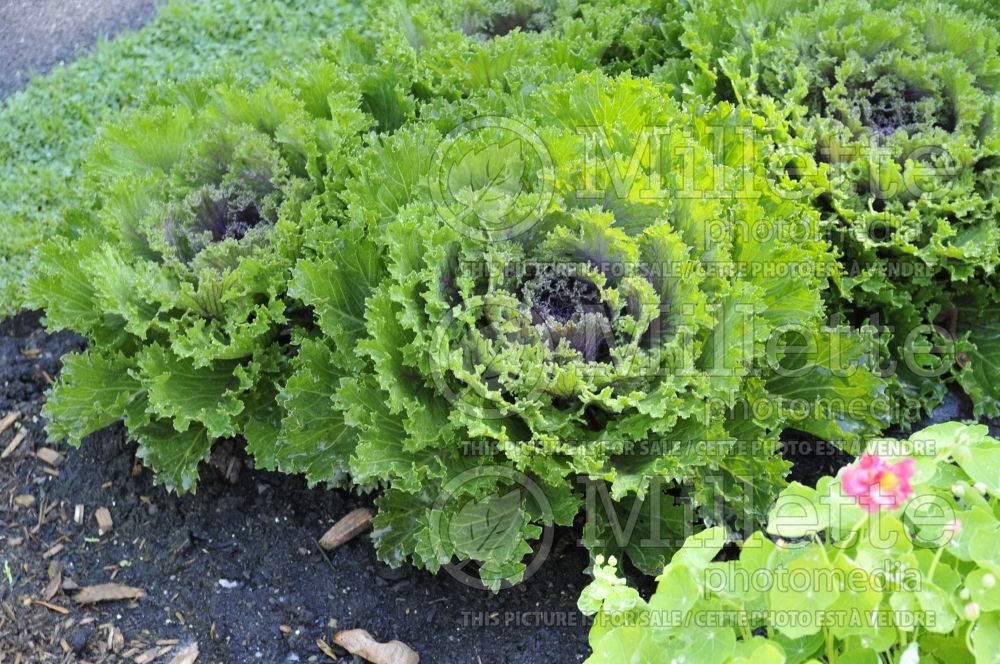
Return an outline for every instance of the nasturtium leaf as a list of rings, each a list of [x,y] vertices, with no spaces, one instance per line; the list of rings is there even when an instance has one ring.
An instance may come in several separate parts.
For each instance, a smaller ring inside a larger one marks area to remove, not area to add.
[[[779,644],[759,636],[755,636],[748,640],[741,640],[736,643],[733,656],[729,663],[733,664],[783,664],[787,661],[783,650]]]
[[[828,611],[834,620],[828,628],[835,637],[842,639],[853,637],[873,639],[877,634],[878,628],[876,620],[877,611],[883,600],[883,593],[872,584],[873,575],[856,564],[846,556],[839,556],[833,563],[833,568],[836,572],[840,593],[836,600],[829,606]]]
[[[973,645],[973,650],[976,664],[997,664],[1000,660],[1000,614],[995,612],[982,615],[977,623],[972,629],[970,638]]]
[[[966,647],[964,635],[959,636],[935,634],[925,634],[919,640],[921,654],[925,657],[934,657],[936,662],[962,664],[975,664],[975,657]]]
[[[785,654],[787,664],[801,664],[810,660],[822,652],[824,645],[824,637],[822,632],[796,638],[789,638],[780,630],[771,629],[769,633],[769,638],[782,647]]]
[[[769,610],[785,615],[784,619],[778,622],[777,629],[790,638],[795,639],[815,634],[822,629],[822,612],[832,605],[841,594],[835,581],[834,570],[828,565],[817,545],[784,566],[775,570],[774,584],[768,591]]]
[[[982,482],[988,491],[993,494],[1000,493],[1000,442],[994,441],[983,441],[978,444],[966,447],[957,448],[953,452],[954,459],[962,469],[971,477],[974,482]]]
[[[679,627],[686,621],[692,608],[704,594],[703,590],[698,578],[693,571],[680,562],[673,562],[666,567],[658,578],[657,589],[648,602],[651,611],[658,611],[677,617],[671,621],[670,627]]]
[[[791,539],[806,537],[825,530],[830,524],[829,506],[820,502],[815,489],[793,482],[778,497],[768,516],[767,529],[770,534]]]
[[[995,574],[1000,574],[1000,547],[996,546],[997,538],[1000,533],[1000,523],[994,522],[989,525],[981,525],[973,532],[969,541],[969,555],[974,562],[981,567],[990,571]]]
[[[638,626],[623,626],[614,628],[603,635],[597,643],[592,643],[593,652],[586,662],[590,664],[639,664],[656,661],[660,658],[669,657],[671,648],[665,648],[654,640],[652,633],[648,630]],[[679,647],[672,647],[673,651],[678,654],[682,651]]]

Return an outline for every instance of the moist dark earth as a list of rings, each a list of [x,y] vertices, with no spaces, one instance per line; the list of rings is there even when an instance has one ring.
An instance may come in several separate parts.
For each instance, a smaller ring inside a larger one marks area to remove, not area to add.
[[[526,584],[495,594],[463,585],[447,574],[390,569],[377,562],[367,534],[326,555],[315,542],[335,521],[370,499],[343,492],[308,488],[298,479],[244,468],[235,484],[208,468],[197,495],[177,497],[154,485],[150,472],[135,465],[134,449],[118,425],[92,436],[79,451],[58,446],[66,460],[54,469],[32,453],[46,444],[39,409],[50,378],[58,375],[60,354],[82,348],[82,340],[66,333],[47,335],[38,328],[38,313],[18,316],[0,326],[0,416],[20,410],[19,423],[0,435],[0,450],[6,447],[22,425],[29,434],[13,455],[0,463],[0,566],[8,560],[13,584],[0,578],[0,662],[26,662],[127,662],[148,652],[165,652],[156,662],[169,662],[175,651],[196,640],[202,654],[199,662],[241,662],[330,661],[317,644],[340,629],[365,628],[381,641],[397,639],[417,650],[423,662],[571,662],[585,659],[587,626],[574,605],[585,580],[586,556],[570,531],[558,531],[550,558]],[[53,563],[63,565],[62,577],[81,587],[113,582],[145,590],[147,597],[83,607],[74,603],[71,591],[58,590],[49,603],[70,611],[65,615],[32,601],[43,598]],[[93,514],[102,505],[110,511],[115,527],[101,537]],[[85,505],[83,526],[74,523],[75,505]],[[14,498],[31,495],[32,506],[22,508]],[[116,653],[106,645],[121,632]]]

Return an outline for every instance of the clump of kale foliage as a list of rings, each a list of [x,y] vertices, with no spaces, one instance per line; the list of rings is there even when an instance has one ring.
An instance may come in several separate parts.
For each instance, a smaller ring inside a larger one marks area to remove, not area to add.
[[[989,2],[981,14],[941,2],[807,2],[795,0],[725,3],[707,0],[699,10],[685,15],[684,41],[692,45],[694,71],[711,71],[710,82],[702,77],[699,91],[743,103],[789,133],[785,143],[820,160],[831,187],[815,204],[827,215],[828,234],[838,250],[844,270],[836,281],[836,308],[852,321],[866,320],[881,328],[894,396],[905,423],[939,403],[952,379],[973,399],[976,416],[1000,416],[1000,337],[997,269],[1000,257],[1000,32]]]
[[[583,539],[595,553],[623,553],[648,574],[661,570],[690,520],[737,529],[758,525],[785,480],[778,435],[794,430],[847,446],[912,418],[912,407],[932,407],[951,376],[974,397],[978,413],[997,412],[997,301],[998,38],[976,14],[932,3],[766,3],[580,2],[444,0],[382,8],[363,31],[326,46],[323,58],[249,93],[233,81],[190,84],[102,132],[86,168],[98,204],[96,231],[67,246],[46,246],[32,290],[54,328],[76,329],[92,340],[88,352],[70,357],[47,406],[51,435],[74,441],[121,418],[140,445],[140,455],[172,489],[192,490],[216,440],[240,438],[260,466],[305,475],[310,482],[380,490],[374,539],[383,560],[435,569],[456,561],[476,561],[483,582],[494,589],[524,577],[527,557],[551,527],[583,519]],[[623,538],[620,525],[638,520],[645,534]],[[914,267],[914,279],[886,275],[901,263]],[[662,545],[638,542],[655,525]]]

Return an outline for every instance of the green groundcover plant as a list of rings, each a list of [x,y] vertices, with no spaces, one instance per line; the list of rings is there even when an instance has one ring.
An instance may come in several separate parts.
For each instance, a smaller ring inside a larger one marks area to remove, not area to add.
[[[670,547],[643,547],[614,533],[631,512],[672,531],[684,517],[674,499],[690,500],[700,519],[757,523],[788,467],[776,453],[779,432],[788,425],[840,442],[881,430],[886,418],[868,404],[877,402],[885,386],[866,366],[870,347],[859,334],[826,326],[822,295],[832,254],[818,237],[818,214],[798,201],[819,185],[795,180],[765,182],[768,145],[753,139],[756,118],[725,103],[690,115],[651,81],[586,72],[544,83],[551,69],[522,72],[523,94],[492,94],[424,107],[426,119],[375,141],[359,155],[345,189],[346,221],[313,234],[292,279],[290,293],[314,309],[323,336],[303,340],[281,400],[287,414],[275,464],[317,482],[349,476],[361,487],[383,487],[373,537],[382,558],[396,564],[406,559],[433,570],[454,561],[478,561],[483,582],[494,588],[522,577],[525,557],[553,524],[571,524],[589,497],[607,497],[609,509],[586,524],[585,539],[594,551],[625,551],[646,571],[662,566]]]
[[[891,355],[894,392],[903,424],[939,403],[951,378],[972,397],[977,415],[1000,415],[1000,368],[997,364],[997,267],[1000,262],[1000,203],[1000,36],[996,24],[965,2],[966,12],[944,3],[927,1],[813,2],[797,1],[724,3],[707,0],[690,3],[683,40],[693,55],[686,87],[707,96],[743,102],[791,134],[783,140],[791,155],[804,151],[816,156],[833,184],[815,203],[826,213],[829,235],[841,253],[842,271],[836,283],[846,318],[882,325]]]
[[[618,575],[615,560],[597,559],[594,581],[582,593],[579,604],[584,613],[596,616],[589,640],[595,652],[588,662],[684,661],[698,664],[748,662],[935,662],[988,664],[1000,654],[1000,568],[996,540],[1000,525],[997,495],[1000,490],[1000,441],[990,437],[986,426],[949,423],[926,428],[905,440],[873,440],[859,463],[844,468],[836,477],[822,477],[814,488],[793,484],[781,494],[771,511],[766,531],[757,531],[739,542],[738,552],[723,548],[733,538],[722,527],[692,535],[659,575],[656,592],[646,601]]]
[[[373,95],[382,90],[377,78],[354,77],[322,61],[248,93],[238,84],[195,82],[172,93],[172,102],[135,114],[104,130],[85,166],[91,190],[103,192],[93,230],[70,244],[57,240],[45,246],[31,292],[45,307],[49,328],[76,330],[92,341],[87,352],[65,357],[65,369],[46,406],[51,436],[77,443],[86,435],[121,418],[140,445],[139,454],[170,488],[194,490],[200,464],[219,439],[241,437],[250,451],[273,455],[282,413],[276,401],[288,369],[298,329],[310,326],[311,316],[288,297],[288,283],[307,231],[338,210],[347,156],[361,147],[361,133],[375,126]]]
[[[32,260],[43,239],[57,233],[73,238],[79,229],[63,213],[63,209],[90,206],[93,196],[81,175],[81,165],[98,128],[126,109],[146,105],[150,96],[188,79],[222,71],[235,72],[246,85],[261,84],[277,70],[316,55],[322,41],[357,23],[362,13],[356,5],[338,0],[253,0],[173,0],[158,7],[157,16],[139,31],[122,33],[112,41],[100,41],[93,52],[32,81],[27,87],[4,100],[0,106],[0,320],[14,314],[27,305],[24,287],[32,272]]]

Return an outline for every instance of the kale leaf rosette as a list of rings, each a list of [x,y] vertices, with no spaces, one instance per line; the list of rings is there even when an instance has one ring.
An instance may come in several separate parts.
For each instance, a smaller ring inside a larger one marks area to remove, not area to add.
[[[408,3],[392,3],[374,12],[372,24],[366,36],[375,46],[380,58],[407,72],[414,82],[414,96],[425,100],[440,97],[459,99],[489,88],[507,91],[524,82],[521,72],[526,69],[545,69],[549,80],[566,76],[568,72],[599,70],[610,73],[631,72],[639,75],[667,64],[674,67],[686,53],[680,44],[682,7],[676,0],[581,1],[543,0],[434,0]]]
[[[690,115],[649,80],[589,73],[534,87],[530,95],[485,97],[458,103],[436,117],[377,140],[360,155],[344,192],[348,222],[316,233],[293,278],[293,294],[312,307],[325,337],[304,343],[282,399],[288,414],[278,454],[289,471],[306,473],[312,482],[335,481],[346,472],[362,487],[382,488],[373,536],[381,558],[397,565],[407,559],[432,571],[456,561],[476,561],[481,581],[493,589],[524,577],[533,567],[524,557],[546,544],[551,525],[572,523],[589,499],[608,501],[607,510],[589,510],[584,539],[594,551],[624,550],[645,571],[663,562],[673,547],[612,535],[632,512],[665,534],[682,530],[681,498],[703,519],[735,526],[760,520],[788,468],[777,452],[779,431],[788,425],[838,441],[883,427],[880,415],[843,408],[850,400],[877,401],[884,385],[864,366],[867,347],[858,336],[826,326],[822,300],[832,256],[819,233],[819,214],[796,200],[815,193],[811,184],[793,179],[765,182],[768,144],[752,139],[760,128],[754,116],[725,104]]]
[[[828,212],[831,236],[842,255],[843,271],[837,281],[846,313],[855,323],[866,319],[886,329],[896,396],[906,405],[897,418],[904,422],[941,401],[948,378],[954,378],[973,397],[976,415],[1000,415],[1000,371],[995,361],[997,312],[996,273],[1000,251],[1000,38],[996,25],[969,2],[964,10],[939,2],[825,2],[725,3],[703,0],[685,18],[685,40],[700,71],[713,77],[712,95],[745,103],[779,127],[788,127],[796,150],[810,152],[827,168],[833,189],[817,203]]]
[[[137,113],[104,131],[85,167],[93,191],[101,193],[95,204],[96,232],[85,232],[69,246],[55,241],[43,249],[42,267],[32,286],[35,299],[45,307],[49,328],[75,330],[90,339],[89,351],[65,357],[65,368],[45,408],[51,437],[77,443],[88,434],[123,418],[131,436],[139,442],[139,455],[165,485],[183,491],[196,489],[199,467],[219,439],[244,438],[249,452],[269,458],[283,417],[275,398],[286,376],[294,331],[312,320],[287,294],[290,273],[300,253],[305,230],[339,211],[345,155],[361,146],[360,133],[374,126],[373,116],[362,112],[363,84],[340,76],[333,64],[321,63],[251,92],[235,84],[198,83],[164,94],[174,102]]]

